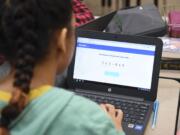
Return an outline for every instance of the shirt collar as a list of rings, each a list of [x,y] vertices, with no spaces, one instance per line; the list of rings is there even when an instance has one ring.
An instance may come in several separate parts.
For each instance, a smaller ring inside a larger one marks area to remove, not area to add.
[[[31,101],[36,98],[40,96],[41,96],[49,91],[52,87],[53,86],[48,85],[44,85],[40,87],[35,89],[31,90],[29,94],[29,101]],[[0,101],[6,102],[10,102],[9,101],[11,97],[11,93],[3,91],[0,91]]]

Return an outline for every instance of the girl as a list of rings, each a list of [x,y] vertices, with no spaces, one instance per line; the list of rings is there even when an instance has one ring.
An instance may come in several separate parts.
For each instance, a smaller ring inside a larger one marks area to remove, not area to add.
[[[72,9],[71,0],[0,0],[0,54],[2,54],[8,62],[10,66],[10,73],[0,81],[0,106],[1,110],[0,125],[0,135],[57,135],[61,134],[70,135],[123,135],[122,127],[121,126],[122,114],[121,110],[116,110],[113,106],[108,104],[99,106],[95,103],[81,97],[77,96],[73,93],[65,90],[53,87],[56,74],[63,72],[70,62],[74,46],[74,31],[72,17]]]

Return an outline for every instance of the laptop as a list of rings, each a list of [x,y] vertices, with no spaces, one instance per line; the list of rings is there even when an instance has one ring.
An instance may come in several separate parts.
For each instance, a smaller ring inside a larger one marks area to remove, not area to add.
[[[153,109],[153,102],[156,100],[158,83],[160,66],[160,62],[162,51],[162,41],[157,38],[143,37],[112,34],[93,31],[81,30],[77,30],[76,46],[75,49],[74,57],[68,71],[68,87],[78,94],[85,97],[90,99],[98,103],[98,104],[105,103],[113,104],[116,108],[121,109],[124,113],[123,124],[123,128],[126,134],[127,135],[143,135]]]

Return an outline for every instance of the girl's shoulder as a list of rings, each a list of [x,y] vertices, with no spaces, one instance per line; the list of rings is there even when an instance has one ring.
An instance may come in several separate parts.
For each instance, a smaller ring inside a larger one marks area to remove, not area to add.
[[[63,134],[67,134],[69,135],[74,134],[93,135],[91,134],[98,135],[111,135],[109,134],[118,135],[124,135],[122,134],[117,132],[113,123],[109,116],[102,110],[98,104],[90,100],[83,97],[79,96],[72,92],[62,89],[57,89],[55,88],[59,94],[59,98],[65,97],[71,95],[71,97],[64,108],[63,109],[53,123],[50,130],[49,130],[48,134],[57,134],[61,132]],[[59,127],[60,124],[60,129]],[[69,129],[71,130],[66,130]]]

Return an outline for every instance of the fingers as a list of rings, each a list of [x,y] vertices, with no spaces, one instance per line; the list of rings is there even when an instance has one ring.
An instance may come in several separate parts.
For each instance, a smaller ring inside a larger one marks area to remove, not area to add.
[[[117,112],[117,117],[121,118],[123,115],[123,114],[122,110],[118,109],[116,110]]]
[[[100,106],[105,112],[112,113],[115,111],[115,107],[113,105],[109,104],[101,104]]]
[[[107,112],[106,107],[104,104],[101,104],[100,107],[106,112]]]
[[[109,104],[102,104],[100,105],[103,110],[109,115],[114,123],[117,130],[121,131],[122,130],[122,126],[123,112],[119,109],[115,109],[115,107],[113,105]]]
[[[114,116],[116,115],[116,110],[114,106],[110,104],[107,104],[105,105],[107,109],[109,115]]]
[[[106,112],[110,115],[114,117],[116,117],[120,119],[124,118],[123,117],[123,113],[122,110],[118,109],[114,109],[116,108],[112,105],[110,104],[101,104],[100,107]]]
[[[116,115],[117,119],[121,120],[120,121],[121,123],[123,118],[123,114],[122,110],[118,109],[115,111],[117,112]]]

